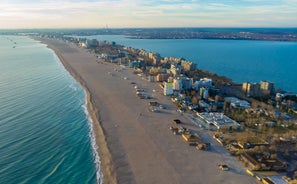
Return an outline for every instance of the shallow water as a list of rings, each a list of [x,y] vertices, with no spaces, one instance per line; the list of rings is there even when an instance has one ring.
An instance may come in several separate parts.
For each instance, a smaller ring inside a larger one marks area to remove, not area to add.
[[[21,183],[100,183],[100,170],[98,154],[94,151],[96,147],[92,132],[91,122],[86,111],[85,93],[78,83],[68,74],[53,51],[49,49],[44,45],[27,37],[9,36],[0,36],[0,153],[0,183],[12,184]]]

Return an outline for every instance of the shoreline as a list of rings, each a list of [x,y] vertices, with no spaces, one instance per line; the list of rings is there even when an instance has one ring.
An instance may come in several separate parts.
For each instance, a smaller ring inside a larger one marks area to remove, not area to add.
[[[88,113],[92,121],[93,126],[93,130],[95,134],[95,138],[97,147],[97,150],[96,150],[99,155],[100,165],[100,170],[101,168],[100,174],[103,178],[100,177],[100,184],[103,183],[117,183],[116,180],[116,175],[115,173],[111,173],[111,164],[112,162],[111,155],[108,148],[103,129],[102,128],[99,121],[100,119],[98,111],[92,101],[92,96],[90,92],[82,78],[66,63],[63,57],[59,52],[57,49],[52,46],[49,45],[43,41],[37,38],[32,38],[35,40],[39,41],[47,46],[49,49],[53,50],[56,55],[59,59],[63,66],[68,72],[80,85],[83,89],[85,93],[86,102],[87,108]]]

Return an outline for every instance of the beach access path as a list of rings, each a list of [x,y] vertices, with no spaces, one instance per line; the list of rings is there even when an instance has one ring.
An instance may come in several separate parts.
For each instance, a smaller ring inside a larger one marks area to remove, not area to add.
[[[124,68],[115,64],[103,62],[99,60],[85,49],[79,47],[72,43],[54,39],[44,39],[38,38],[56,53],[65,67],[84,88],[89,92],[91,105],[88,109],[94,120],[94,124],[99,154],[102,163],[101,168],[104,175],[104,183],[110,183],[131,184],[135,183],[144,184],[158,183],[162,184],[168,183],[172,184],[183,183],[222,183],[235,184],[240,183],[245,184],[256,183],[255,179],[244,172],[244,168],[234,158],[229,156],[228,152],[221,146],[213,141],[211,151],[198,151],[193,147],[184,142],[180,135],[173,135],[169,128],[172,124],[172,120],[179,118],[189,129],[199,129],[186,116],[176,111],[176,106],[171,102],[170,98],[162,95],[162,91],[158,84],[149,82],[134,74],[132,69]],[[150,100],[138,98],[135,92],[135,88],[131,82],[135,82],[138,87],[143,89],[154,98]],[[156,101],[166,107],[166,109],[160,109],[160,112],[153,112],[149,111],[148,101]],[[223,162],[230,166],[230,171],[219,171],[217,165]]]

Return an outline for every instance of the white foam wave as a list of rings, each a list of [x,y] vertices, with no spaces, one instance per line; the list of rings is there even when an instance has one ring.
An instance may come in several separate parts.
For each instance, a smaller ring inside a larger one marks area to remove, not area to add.
[[[72,83],[68,86],[74,91],[77,91],[77,88],[74,83]]]
[[[103,174],[101,170],[101,163],[99,155],[97,149],[98,151],[98,145],[97,147],[96,141],[95,134],[93,126],[93,121],[87,109],[87,98],[86,100],[85,98],[85,104],[83,105],[82,106],[86,115],[87,119],[88,119],[89,131],[89,135],[91,142],[92,151],[94,159],[94,161],[96,169],[96,178],[97,184],[103,184]],[[84,90],[85,96],[86,99],[86,94],[86,93]]]

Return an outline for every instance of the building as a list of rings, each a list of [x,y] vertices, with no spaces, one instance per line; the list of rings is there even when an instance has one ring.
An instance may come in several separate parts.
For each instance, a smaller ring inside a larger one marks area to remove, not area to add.
[[[147,79],[149,82],[156,82],[157,77],[153,75],[149,75]]]
[[[237,123],[237,122],[226,116],[222,113],[197,113],[197,116],[203,120],[210,125],[214,125],[217,129],[240,129],[240,124]]]
[[[88,39],[87,38],[86,43],[87,48],[96,47],[98,46],[98,41],[95,39]]]
[[[159,72],[159,68],[155,67],[150,67],[150,69],[149,69],[146,67],[147,70],[149,70],[149,73],[155,75],[157,75]]]
[[[161,58],[159,57],[154,57],[153,60],[153,64],[155,65],[159,65],[161,61]]]
[[[79,45],[83,48],[87,48],[87,46],[85,42],[80,42]]]
[[[262,180],[261,180],[263,184],[297,184],[296,180],[295,183],[291,182],[292,183],[288,182],[280,176],[268,176],[270,177],[262,178]]]
[[[140,65],[140,61],[131,61],[133,62],[129,62],[129,67],[132,68],[139,67]]]
[[[246,82],[242,84],[242,90],[245,94],[247,96],[255,96],[268,95],[272,95],[274,92],[274,83],[266,81],[262,81],[259,83],[254,83]]]
[[[172,83],[173,83],[174,78],[170,76],[170,78],[169,76],[167,82]]]
[[[260,85],[259,83],[254,83],[246,82],[242,84],[242,90],[245,94],[247,96],[259,96],[261,94]]]
[[[287,167],[286,163],[277,158],[271,158],[271,157],[266,155],[263,153],[252,153],[246,152],[240,155],[242,161],[247,164],[250,169],[254,171],[284,171]]]
[[[199,91],[201,87],[206,87],[211,88],[213,86],[212,81],[212,79],[207,78],[203,78],[201,79],[198,81],[197,81],[193,84],[193,88],[197,91]]]
[[[182,60],[181,61],[181,65],[184,71],[192,71],[196,70],[197,66],[196,64],[188,61]]]
[[[138,53],[140,56],[150,57],[148,55],[148,52],[144,51],[146,50],[140,49]]]
[[[179,78],[175,78],[177,79],[173,79],[173,90],[180,91],[182,90],[182,80]]]
[[[165,82],[164,83],[164,95],[167,96],[174,94],[173,93],[173,83]]]
[[[199,106],[199,107],[204,108],[209,108],[210,105],[203,100],[199,100],[199,104],[198,102]]]
[[[171,64],[170,71],[173,75],[174,76],[179,75],[181,72],[181,66],[176,64]]]
[[[164,57],[163,60],[162,58],[160,62],[163,64],[167,64],[169,62],[169,58],[168,57]]]
[[[266,81],[261,81],[260,84],[260,88],[262,92],[263,95],[272,95],[274,92],[274,83]]]
[[[167,81],[170,75],[170,74],[165,73],[167,74],[162,73],[160,74],[158,74],[156,79],[158,82],[162,82]]]
[[[148,58],[152,60],[154,65],[158,65],[161,61],[161,57],[159,53],[149,52],[147,54]]]
[[[148,57],[149,59],[153,59],[155,53],[151,52],[148,52]]]
[[[193,78],[191,78],[181,77],[182,83],[182,87],[184,90],[188,90],[192,88],[193,82]]]
[[[250,107],[250,103],[244,100],[241,100],[235,97],[225,97],[225,101],[230,102],[231,107],[234,108],[240,108],[245,109]]]
[[[178,63],[180,62],[180,59],[175,57],[170,57],[169,60],[170,61],[177,64]]]
[[[208,99],[209,97],[209,88],[207,87],[201,87],[199,91],[199,95],[204,99]]]

